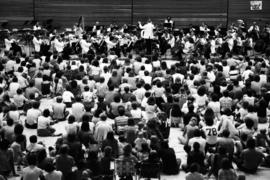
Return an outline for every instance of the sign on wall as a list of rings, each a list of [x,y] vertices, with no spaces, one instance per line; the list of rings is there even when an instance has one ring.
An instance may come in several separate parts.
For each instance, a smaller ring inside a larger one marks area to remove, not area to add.
[[[254,0],[252,1],[250,1],[250,10],[254,11],[255,9],[255,11],[258,10],[262,10],[262,1]]]

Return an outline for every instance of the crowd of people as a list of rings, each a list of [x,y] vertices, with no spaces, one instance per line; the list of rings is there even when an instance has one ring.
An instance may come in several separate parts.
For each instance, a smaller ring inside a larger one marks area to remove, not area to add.
[[[0,179],[6,179],[12,175],[19,176],[17,172],[21,172],[21,179],[26,180],[35,180],[39,178],[48,180],[91,179],[112,179],[114,169],[110,166],[114,160],[132,161],[138,174],[142,163],[160,164],[160,171],[169,175],[177,175],[181,169],[187,173],[186,180],[199,179],[212,176],[220,180],[237,180],[236,168],[246,173],[256,173],[259,166],[270,167],[268,121],[270,114],[269,62],[270,58],[270,29],[269,24],[262,28],[254,22],[249,28],[242,21],[228,28],[226,35],[221,35],[220,25],[212,31],[203,23],[197,31],[192,27],[186,32],[180,30],[177,34],[171,29],[166,29],[163,35],[159,37],[154,32],[154,26],[150,20],[146,25],[138,24],[143,30],[142,36],[143,40],[157,39],[159,43],[158,49],[177,53],[177,60],[172,63],[162,60],[159,51],[153,49],[147,45],[145,49],[135,50],[135,46],[124,46],[130,36],[123,31],[97,32],[89,39],[98,39],[100,35],[104,37],[108,47],[100,51],[99,47],[87,42],[87,38],[81,29],[80,49],[59,47],[58,37],[52,32],[49,45],[54,47],[48,48],[46,52],[41,51],[39,38],[34,37],[33,41],[35,52],[29,56],[14,49],[10,38],[5,39],[6,45],[1,54],[0,67]],[[179,143],[183,144],[187,157],[186,163],[177,158],[174,148],[169,147],[170,128],[179,128]],[[49,137],[58,136],[55,146],[48,147],[39,142],[39,137]],[[66,120],[65,133],[57,134],[53,125]],[[112,34],[125,44],[116,50]],[[36,129],[36,134],[26,138],[24,128]],[[44,109],[39,109],[43,99],[52,102]],[[123,179],[131,179],[130,175],[119,177]]]

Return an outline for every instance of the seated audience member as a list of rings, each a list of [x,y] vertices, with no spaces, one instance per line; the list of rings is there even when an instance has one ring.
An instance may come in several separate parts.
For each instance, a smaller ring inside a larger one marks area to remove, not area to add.
[[[51,125],[53,122],[51,119],[50,115],[50,111],[47,109],[46,108],[43,112],[43,115],[38,118],[38,120],[37,124],[38,124],[37,128],[37,132],[38,136],[50,136],[54,135],[55,129],[51,127]]]
[[[36,154],[32,153],[30,153],[27,157],[28,166],[23,169],[22,172],[22,179],[25,180],[38,180],[45,177],[44,176],[44,175],[41,169],[37,167],[37,159]]]
[[[58,96],[56,99],[56,104],[55,102],[52,106],[52,118],[56,121],[61,121],[65,120],[69,113],[66,109],[66,104],[61,101],[63,100],[62,97]]]
[[[218,172],[218,179],[221,180],[237,180],[238,178],[238,177],[235,171],[231,166],[231,163],[229,159],[225,158],[223,160],[222,158],[221,164],[221,168]]]
[[[238,163],[237,164],[238,168],[243,171],[247,173],[256,173],[257,170],[259,165],[262,163],[264,156],[262,153],[255,149],[255,141],[253,138],[249,138],[247,142],[247,148],[243,150],[241,154],[240,155],[240,159]]]
[[[161,141],[161,147],[159,151],[158,150],[158,154],[161,159],[162,165],[162,169],[163,173],[170,175],[174,174],[178,174],[179,173],[179,169],[181,164],[181,160],[180,159],[176,159],[176,156],[174,150],[171,148],[169,146],[167,141],[163,141],[162,143]]]
[[[190,168],[190,172],[187,174],[185,179],[188,180],[204,180],[204,178],[202,174],[198,172],[200,172],[199,168],[200,170],[200,166],[198,164],[194,163],[192,164],[191,164]]]
[[[26,114],[25,126],[30,129],[36,129],[37,127],[38,118],[42,115],[40,114],[42,114],[40,109],[39,108],[40,104],[39,102],[35,102],[32,104],[32,108],[29,109]]]

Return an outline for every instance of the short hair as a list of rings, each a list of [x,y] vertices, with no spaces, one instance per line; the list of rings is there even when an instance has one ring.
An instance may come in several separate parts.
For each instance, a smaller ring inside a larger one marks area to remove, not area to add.
[[[190,171],[191,173],[198,172],[200,169],[200,165],[197,163],[192,163],[190,167]]]
[[[40,102],[36,101],[34,102],[33,103],[33,107],[34,109],[38,109],[40,105]]]
[[[7,119],[7,124],[8,126],[12,126],[14,124],[14,120],[10,118]]]
[[[61,155],[62,154],[67,154],[69,150],[69,149],[68,145],[64,144],[60,147],[59,151]]]
[[[123,106],[119,106],[118,108],[118,112],[120,116],[123,116],[125,113],[125,107]]]
[[[228,129],[224,129],[222,133],[223,136],[227,138],[228,137],[230,136],[230,131]]]
[[[254,125],[254,121],[250,118],[246,118],[245,120],[245,124],[248,129],[251,129]]]
[[[74,117],[76,116],[70,115],[68,119],[68,123],[71,124],[74,122],[75,122],[76,118]]]
[[[50,112],[49,109],[45,109],[43,112],[43,116],[45,117],[49,117],[50,116]]]
[[[229,170],[231,167],[231,163],[229,159],[227,158],[223,158],[221,161],[221,165],[222,169]]]
[[[21,135],[23,133],[24,127],[22,124],[16,124],[14,128],[14,133],[17,135]]]
[[[35,153],[29,153],[27,157],[27,161],[29,165],[36,165],[37,163],[37,157]]]
[[[37,136],[35,135],[33,135],[29,137],[30,144],[31,143],[37,143]]]

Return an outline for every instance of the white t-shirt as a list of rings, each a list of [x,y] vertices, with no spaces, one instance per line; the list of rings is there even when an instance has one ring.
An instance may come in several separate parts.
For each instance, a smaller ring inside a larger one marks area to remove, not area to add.
[[[31,108],[31,110],[30,108],[27,112],[26,119],[27,124],[32,125],[37,123],[38,118],[41,114],[41,111],[38,109]]]
[[[206,141],[207,143],[212,145],[217,143],[218,132],[218,128],[217,125],[213,125],[211,126],[206,126],[202,128],[206,136]]]
[[[40,116],[38,119],[38,125],[37,129],[47,129],[50,125],[51,120],[50,117],[48,117]]]
[[[74,98],[74,95],[69,91],[64,91],[62,95],[63,101],[64,102],[72,102],[72,98]]]

